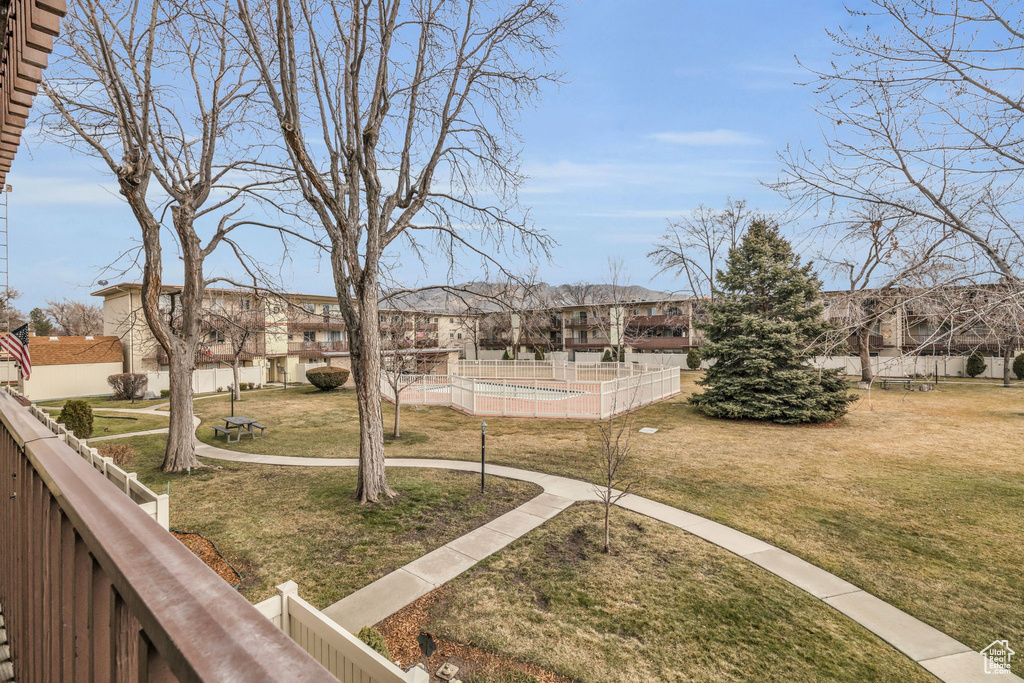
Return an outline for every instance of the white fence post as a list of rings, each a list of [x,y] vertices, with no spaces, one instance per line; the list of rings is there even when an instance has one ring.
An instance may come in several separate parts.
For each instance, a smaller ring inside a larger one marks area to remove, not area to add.
[[[290,580],[277,586],[278,593],[281,601],[281,630],[290,637],[292,636],[290,627],[289,608],[289,601],[291,597],[297,597],[298,593],[298,586],[294,581]]]

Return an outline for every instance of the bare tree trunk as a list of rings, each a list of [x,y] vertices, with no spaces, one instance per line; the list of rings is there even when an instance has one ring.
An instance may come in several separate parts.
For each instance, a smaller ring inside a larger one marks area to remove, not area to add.
[[[1011,384],[1011,377],[1012,365],[1014,357],[1014,350],[1012,345],[1008,345],[1004,351],[1003,384],[1004,387],[1009,387]]]
[[[178,472],[190,468],[196,468],[202,466],[195,454],[193,418],[193,402],[192,373],[195,367],[194,354],[178,352],[169,354],[170,371],[169,376],[170,384],[169,425],[166,453],[162,468],[166,472]]]
[[[359,308],[353,321],[355,329],[350,332],[352,347],[351,354],[353,378],[357,395],[360,427],[360,449],[357,486],[354,496],[362,502],[376,502],[382,497],[394,497],[395,493],[388,485],[386,480],[380,383],[381,373],[381,342],[377,295],[375,287],[366,287],[359,298]]]
[[[395,393],[395,410],[394,421],[393,438],[396,439],[400,438],[400,394],[397,390]]]
[[[234,385],[232,391],[236,400],[241,400],[240,389],[240,378],[239,363],[237,357],[232,364],[233,376],[233,381]]]
[[[604,553],[610,553],[610,513],[611,505],[610,501],[605,503],[604,518]]]
[[[859,348],[859,356],[861,364],[861,381],[870,383],[873,379],[873,369],[871,365],[870,346],[869,347],[870,337],[870,328],[863,328],[858,331],[857,336]]]

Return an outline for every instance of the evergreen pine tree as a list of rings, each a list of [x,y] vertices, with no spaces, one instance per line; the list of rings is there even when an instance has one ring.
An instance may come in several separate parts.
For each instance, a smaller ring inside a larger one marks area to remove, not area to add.
[[[849,402],[855,400],[837,371],[820,371],[806,364],[816,342],[827,332],[820,295],[821,284],[809,264],[803,265],[775,226],[755,220],[740,245],[730,251],[725,272],[719,272],[715,300],[706,302],[708,321],[700,324],[706,340],[701,349],[701,358],[715,361],[698,383],[706,390],[690,399],[707,415],[724,418],[761,420],[782,423],[817,423],[830,421],[845,414]]]
[[[613,358],[612,353],[610,349],[606,349],[602,358],[602,363],[609,363],[613,362]]]
[[[39,308],[35,308],[30,311],[30,325],[34,333],[38,336],[48,336],[54,331],[54,326],[43,310]]]
[[[976,349],[967,359],[965,371],[969,377],[974,378],[983,373],[988,365],[985,362],[983,354]]]

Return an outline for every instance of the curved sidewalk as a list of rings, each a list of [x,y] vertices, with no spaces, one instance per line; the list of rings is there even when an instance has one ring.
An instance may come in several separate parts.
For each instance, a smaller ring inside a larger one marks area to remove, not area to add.
[[[984,672],[985,658],[973,649],[836,576],[763,541],[703,517],[631,493],[620,500],[618,506],[675,526],[717,545],[760,566],[833,607],[880,637],[944,682],[953,683],[992,681],[992,676]],[[598,500],[594,485],[580,480],[491,464],[486,471],[492,475],[536,483],[544,489],[544,493],[512,511],[418,559],[322,610],[326,615],[355,633],[361,626],[377,622],[458,575],[576,502]],[[199,442],[197,453],[200,457],[269,465],[312,467],[357,467],[357,458],[313,458],[239,453]],[[479,472],[479,465],[470,461],[410,458],[388,458],[387,467],[414,467]],[[1024,679],[1005,673],[999,681],[1024,683]]]

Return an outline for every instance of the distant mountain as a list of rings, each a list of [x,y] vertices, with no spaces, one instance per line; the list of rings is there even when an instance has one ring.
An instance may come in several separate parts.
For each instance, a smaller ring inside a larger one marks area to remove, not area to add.
[[[550,306],[588,305],[606,302],[616,298],[637,301],[664,299],[670,297],[668,293],[636,285],[620,286],[620,293],[616,297],[613,285],[600,283],[550,285],[541,281],[527,287],[481,281],[471,281],[447,287],[432,287],[385,302],[381,305],[425,311],[450,312],[460,312],[470,310],[479,312],[496,311],[502,308],[501,302],[512,302],[515,307],[532,308],[542,308]],[[527,290],[531,291],[528,296],[523,293]],[[524,299],[529,299],[524,306]]]

